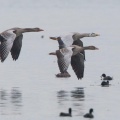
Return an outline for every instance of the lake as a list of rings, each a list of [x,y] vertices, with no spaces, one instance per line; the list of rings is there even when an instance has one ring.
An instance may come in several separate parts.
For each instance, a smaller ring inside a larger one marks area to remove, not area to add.
[[[90,108],[94,108],[94,119],[99,120],[118,120],[120,117],[119,110],[120,112],[120,103],[119,105],[120,97],[120,84],[119,80],[120,76],[120,58],[118,54],[120,46],[119,38],[120,24],[119,25],[120,18],[119,14],[120,8],[120,1],[118,0],[58,0],[22,0],[18,1],[14,0],[1,0],[1,5],[0,12],[1,16],[0,23],[0,30],[1,32],[7,29],[15,27],[19,27],[23,28],[28,27],[39,27],[45,30],[44,32],[34,33],[25,33],[24,35],[22,49],[18,60],[13,62],[11,55],[8,56],[4,63],[0,63],[0,77],[0,116],[1,120],[58,120],[62,119],[69,120],[67,119],[76,120],[84,120],[83,115],[88,112]],[[85,71],[83,80],[78,80],[70,65],[68,71],[72,76],[69,78],[56,78],[55,74],[59,73],[59,69],[57,64],[57,60],[55,56],[48,56],[49,52],[53,52],[58,49],[58,43],[49,39],[50,36],[58,36],[69,32],[92,33],[92,32],[101,34],[99,37],[91,38],[85,38],[81,39],[85,46],[90,45],[94,45],[100,49],[97,51],[86,51]],[[101,77],[102,73],[112,76],[114,80],[110,82],[110,87],[101,87]],[[69,107],[73,110],[71,118],[63,118],[59,117],[59,112],[67,112]],[[44,36],[43,38],[40,36]]]

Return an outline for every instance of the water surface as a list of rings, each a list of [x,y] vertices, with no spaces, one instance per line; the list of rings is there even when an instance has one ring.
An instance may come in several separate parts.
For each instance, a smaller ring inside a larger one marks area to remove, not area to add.
[[[120,84],[119,80],[120,76],[119,72],[120,70],[120,66],[119,47],[120,49],[119,39],[120,23],[119,25],[120,18],[119,14],[120,8],[120,0],[90,0],[92,1],[84,0],[41,0],[23,0],[19,1],[13,0],[7,0],[5,1],[1,1],[1,8],[0,12],[1,16],[0,29],[1,32],[9,28],[16,27],[39,27],[45,30],[44,32],[36,33],[28,33],[24,34],[23,44],[22,48],[21,53],[17,61],[13,61],[10,54],[9,55],[5,62],[0,64],[1,69],[0,70],[0,116],[1,120],[29,120],[38,120],[42,119],[47,120],[56,120],[63,119],[59,117],[59,112],[66,112],[70,106],[73,110],[73,118],[65,118],[65,119],[84,120],[83,115],[88,112],[89,108],[94,108],[94,115],[96,120],[118,120],[120,117],[119,110],[120,112],[120,103],[119,105],[120,97],[119,93],[120,89]],[[56,57],[47,55],[50,52],[52,52],[58,49],[58,45],[57,42],[50,40],[48,36],[55,36],[60,35],[66,33],[73,32],[89,33],[93,32],[98,33],[102,36],[94,38],[83,38],[84,45],[94,45],[100,49],[99,51],[86,51],[85,71],[85,75],[83,79],[78,81],[70,65],[68,72],[71,74],[71,78],[56,78],[55,74],[60,73],[57,64]],[[103,72],[114,77],[114,80],[109,83],[112,84],[108,87],[100,87],[101,81],[100,77]],[[40,38],[43,34],[44,38]]]

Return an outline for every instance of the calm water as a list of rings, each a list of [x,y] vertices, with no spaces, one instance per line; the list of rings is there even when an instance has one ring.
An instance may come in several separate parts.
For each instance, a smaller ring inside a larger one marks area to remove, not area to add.
[[[21,53],[19,58],[17,61],[13,61],[10,54],[9,55],[5,62],[0,64],[1,69],[0,70],[0,116],[1,120],[44,120],[54,120],[65,119],[84,120],[83,115],[88,112],[89,108],[94,108],[94,115],[96,120],[118,120],[120,117],[120,103],[119,105],[120,97],[120,72],[120,57],[118,56],[120,45],[119,39],[120,23],[119,25],[120,18],[119,14],[120,8],[120,1],[118,0],[58,0],[23,0],[19,1],[13,0],[1,0],[0,15],[1,13],[0,26],[0,31],[6,30],[6,29],[14,27],[39,27],[45,30],[44,32],[36,33],[28,33],[24,34],[23,44]],[[61,78],[56,78],[55,74],[60,73],[57,64],[56,57],[47,55],[50,52],[52,52],[59,48],[57,42],[50,40],[48,36],[53,36],[60,35],[67,32],[75,32],[88,33],[93,32],[98,33],[102,36],[94,38],[83,38],[84,45],[94,45],[100,49],[99,51],[86,51],[85,73],[85,77],[81,80],[78,81],[70,65],[69,72],[72,77],[67,79]],[[103,72],[114,77],[114,80],[109,83],[112,84],[108,87],[100,87],[101,82],[100,77]],[[60,111],[66,112],[70,106],[73,110],[73,118],[60,118],[59,115]],[[40,38],[43,34],[44,38]]]

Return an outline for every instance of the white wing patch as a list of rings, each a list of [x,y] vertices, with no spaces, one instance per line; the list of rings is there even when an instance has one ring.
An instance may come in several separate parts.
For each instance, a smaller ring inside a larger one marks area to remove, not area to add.
[[[59,36],[61,37],[61,39],[65,45],[67,47],[71,45],[72,45],[73,41],[73,38],[72,37],[74,33],[71,33],[67,35],[63,35]]]
[[[5,40],[13,42],[15,40],[16,36],[16,34],[12,32],[15,30],[8,30],[0,34],[4,39],[5,37]]]

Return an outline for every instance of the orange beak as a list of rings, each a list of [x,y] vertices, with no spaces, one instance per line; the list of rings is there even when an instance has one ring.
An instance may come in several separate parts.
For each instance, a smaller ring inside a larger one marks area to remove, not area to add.
[[[45,31],[43,29],[39,29],[39,31]]]
[[[53,40],[59,40],[55,37],[48,37]]]

